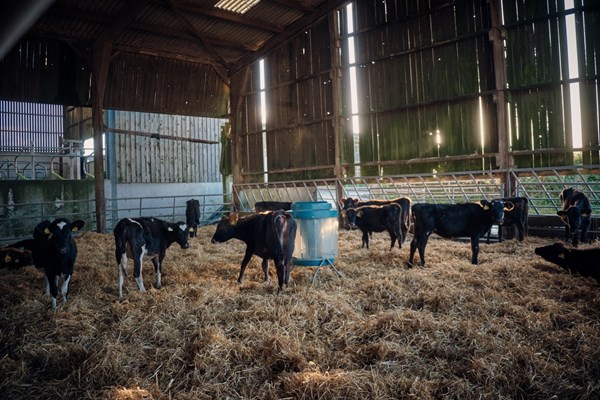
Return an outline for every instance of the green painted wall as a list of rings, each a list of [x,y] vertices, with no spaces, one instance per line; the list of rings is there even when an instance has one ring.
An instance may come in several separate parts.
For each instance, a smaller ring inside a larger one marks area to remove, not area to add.
[[[71,220],[82,219],[86,222],[85,230],[91,230],[95,228],[95,221],[94,180],[55,181],[51,180],[44,181],[0,181],[0,240],[7,243],[12,238],[30,236],[33,229],[39,222],[46,219],[52,220],[58,217],[64,217]]]

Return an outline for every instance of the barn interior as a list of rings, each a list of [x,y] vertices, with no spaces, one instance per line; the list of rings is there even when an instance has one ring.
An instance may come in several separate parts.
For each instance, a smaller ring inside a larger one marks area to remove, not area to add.
[[[594,1],[545,3],[513,1],[365,2],[276,0],[232,3],[233,11],[214,1],[30,1],[4,5],[0,62],[1,135],[0,160],[2,236],[7,242],[27,235],[41,218],[84,213],[91,229],[107,233],[121,217],[151,214],[173,220],[182,219],[186,199],[200,198],[204,223],[214,222],[224,210],[252,211],[254,202],[264,200],[333,202],[345,197],[371,198],[405,196],[416,202],[465,202],[494,197],[526,196],[533,202],[531,227],[543,236],[563,229],[556,215],[561,189],[571,186],[585,190],[598,210],[599,115],[598,88],[598,5]],[[598,222],[594,217],[591,235],[598,235]]]
[[[600,397],[598,282],[537,258],[533,249],[564,238],[564,223],[558,216],[561,191],[572,186],[588,195],[592,211],[588,240],[579,249],[597,248],[600,231],[600,5],[597,0],[129,0],[24,0],[4,2],[0,9],[0,247],[29,237],[39,221],[60,217],[85,220],[69,301],[49,311],[42,272],[31,266],[10,270],[0,267],[0,398],[108,398],[112,399],[187,398],[564,398],[591,399]],[[521,243],[509,227],[501,244],[494,226],[491,244],[481,244],[481,265],[470,265],[468,243],[431,237],[428,266],[407,267],[410,236],[401,249],[389,249],[387,234],[375,233],[370,250],[360,248],[360,232],[340,229],[334,269],[324,267],[315,283],[314,267],[294,266],[291,285],[280,296],[274,283],[261,281],[260,262],[256,257],[250,262],[246,284],[235,284],[245,246],[241,242],[213,245],[214,224],[230,212],[253,213],[257,201],[326,202],[342,216],[340,199],[410,198],[413,203],[457,203],[521,196],[529,200],[528,235]],[[201,229],[188,250],[169,248],[163,289],[152,287],[153,273],[146,262],[148,294],[137,292],[131,275],[124,299],[118,299],[112,230],[123,217],[155,216],[172,222],[184,220],[188,199],[199,199]]]

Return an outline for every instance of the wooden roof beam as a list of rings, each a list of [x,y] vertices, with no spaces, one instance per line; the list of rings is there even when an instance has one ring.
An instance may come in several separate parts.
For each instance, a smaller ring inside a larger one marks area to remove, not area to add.
[[[310,6],[305,5],[295,0],[269,0],[271,1],[278,4],[298,10],[307,13],[311,13],[315,11],[315,8]]]
[[[164,0],[171,9],[179,21],[183,23],[193,35],[197,37],[206,48],[210,54],[214,56],[220,64],[226,68],[228,68],[228,64],[223,58],[217,51],[209,40],[205,36],[204,34],[197,30],[195,26],[191,23],[184,13],[179,9],[177,4],[175,0]],[[228,77],[222,77],[224,82],[228,83]],[[217,71],[221,77],[221,71]]]
[[[177,30],[173,29],[150,24],[140,23],[133,23],[131,27],[145,32],[154,33],[164,36],[177,38],[181,39],[192,40],[198,39],[195,35],[187,31]],[[259,48],[257,45],[241,43],[222,39],[211,36],[204,35],[205,39],[212,43],[215,43],[214,47],[220,47],[229,48],[240,51],[255,51]]]
[[[126,28],[132,28],[147,32],[158,34],[162,36],[191,40],[197,39],[192,33],[178,29],[172,29],[152,24],[137,22],[133,22]],[[86,21],[91,21],[107,25],[111,24],[113,20],[113,16],[106,13],[97,12],[93,14],[85,14],[62,7],[54,7],[53,13],[64,17],[75,18]],[[258,50],[258,45],[254,44],[236,42],[204,35],[211,43],[216,43],[215,47],[222,47],[229,48],[240,51],[254,51]],[[39,33],[45,33],[39,30],[38,30]]]

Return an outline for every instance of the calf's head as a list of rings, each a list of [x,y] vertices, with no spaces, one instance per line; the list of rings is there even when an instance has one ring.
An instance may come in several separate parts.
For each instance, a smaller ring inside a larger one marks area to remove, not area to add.
[[[174,241],[178,243],[183,250],[189,248],[188,235],[189,235],[188,230],[188,225],[184,222],[180,221],[176,223],[170,225],[167,229],[169,233],[174,235]]]
[[[79,230],[84,226],[85,222],[81,220],[78,220],[71,222],[64,218],[58,218],[52,222],[44,221],[37,225],[34,231],[34,238],[42,238],[50,243],[55,251],[62,255],[67,254],[71,245],[72,237],[72,232],[75,232]]]
[[[220,243],[225,242],[232,238],[236,231],[236,227],[238,219],[238,213],[233,213],[228,216],[223,216],[218,224],[215,232],[212,238],[211,243]]]
[[[504,202],[497,200],[493,200],[490,202],[486,200],[481,200],[480,203],[484,211],[488,212],[495,224],[501,224],[503,220],[504,216],[504,211],[508,211],[513,210],[514,206],[511,202],[512,207],[505,208]]]
[[[356,229],[358,228],[357,223],[358,219],[362,216],[362,211],[355,208],[350,208],[346,210],[341,214],[346,217],[345,218],[347,222],[346,229]]]
[[[565,247],[563,243],[558,242],[551,245],[536,248],[534,253],[540,256],[545,260],[554,263],[558,265],[563,265],[565,258],[567,258],[571,251],[571,250]]]
[[[581,210],[576,206],[571,206],[565,210],[561,210],[557,212],[561,219],[569,228],[573,232],[577,231],[580,227],[582,218],[587,218],[591,215],[592,209]]]

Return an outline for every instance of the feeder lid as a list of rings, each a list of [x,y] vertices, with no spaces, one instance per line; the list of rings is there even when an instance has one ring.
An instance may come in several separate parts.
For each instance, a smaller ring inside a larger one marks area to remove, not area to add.
[[[315,202],[296,202],[292,204],[292,214],[294,218],[301,219],[308,219],[327,218],[338,217],[338,213],[337,209],[333,209],[330,203],[326,201],[319,201]]]

